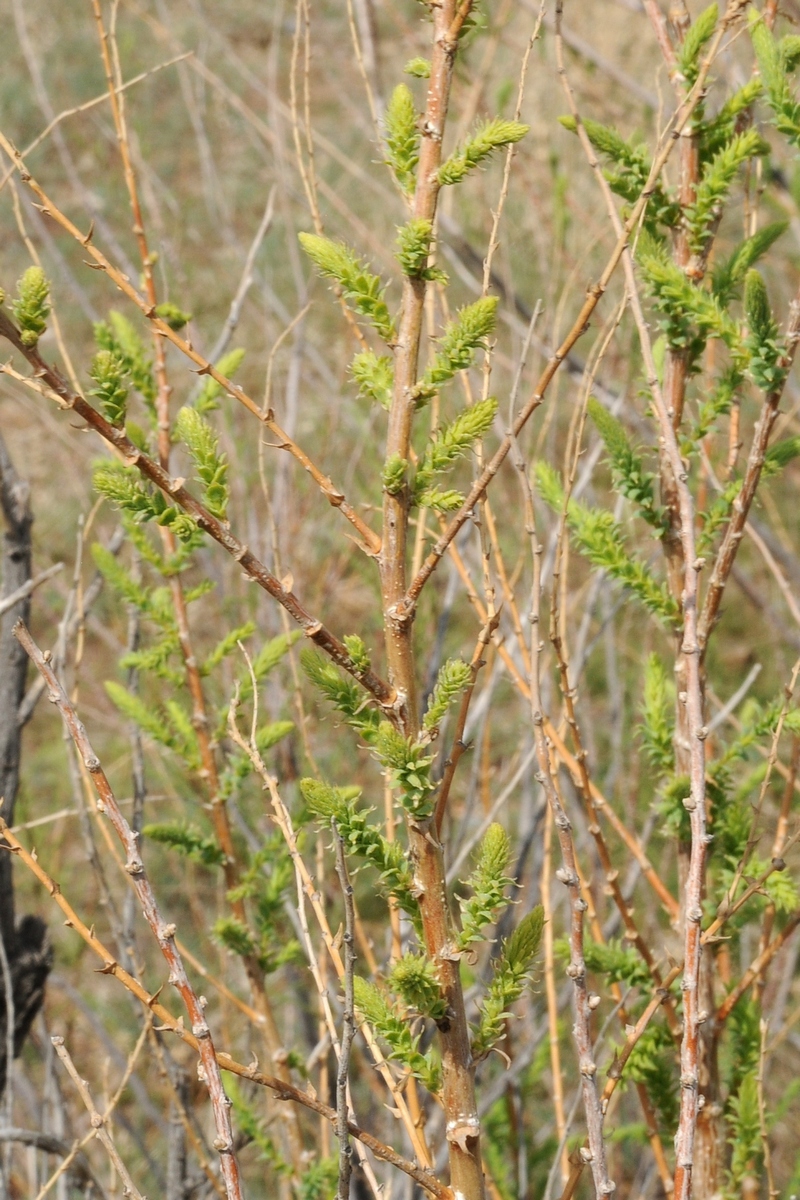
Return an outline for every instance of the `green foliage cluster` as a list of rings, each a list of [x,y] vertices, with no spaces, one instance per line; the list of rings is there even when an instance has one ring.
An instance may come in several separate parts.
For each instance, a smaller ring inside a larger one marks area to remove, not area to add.
[[[506,891],[515,881],[506,874],[512,856],[509,837],[501,825],[493,823],[489,827],[481,843],[474,868],[466,883],[472,894],[465,900],[460,900],[462,929],[457,939],[457,948],[462,951],[481,938],[485,929],[496,922],[501,910],[507,904]]]
[[[394,372],[392,359],[388,356],[379,356],[374,351],[368,350],[356,355],[351,364],[350,370],[353,378],[358,386],[360,394],[376,402],[388,411],[391,403],[394,381]]]
[[[675,758],[673,739],[674,731],[674,690],[658,655],[653,653],[646,659],[641,717],[640,735],[647,757],[661,778],[674,772]]]
[[[223,386],[211,376],[207,376],[193,406],[200,414],[205,415],[219,408],[219,400],[223,393]],[[232,379],[240,368],[245,356],[245,350],[241,348],[236,348],[223,355],[214,365],[217,371],[228,379]]]
[[[588,412],[600,435],[608,453],[615,489],[634,504],[640,516],[659,533],[664,531],[665,519],[663,511],[656,501],[653,487],[655,474],[645,471],[641,457],[634,449],[621,422],[592,396],[588,402]]]
[[[616,170],[605,170],[604,174],[612,190],[631,204],[638,200],[648,181],[651,168],[650,158],[645,148],[627,141],[612,127],[606,126],[584,117],[581,122],[594,149],[616,166]],[[681,214],[680,206],[666,191],[660,181],[655,181],[645,217],[647,228],[654,232],[660,223],[670,228],[678,224]],[[558,121],[570,132],[577,132],[577,121],[571,116],[561,116]]]
[[[184,822],[149,823],[142,830],[144,836],[178,851],[190,860],[207,867],[223,865],[225,856],[215,837],[205,834],[195,824]]]
[[[324,276],[333,280],[341,287],[343,295],[351,302],[358,313],[368,319],[380,336],[389,343],[394,343],[396,336],[396,328],[384,298],[385,289],[379,277],[370,273],[349,247],[316,234],[300,233],[299,238],[303,249]]]
[[[47,327],[47,318],[50,312],[50,304],[49,299],[50,285],[42,269],[37,266],[29,266],[17,282],[17,295],[12,305],[12,312],[20,330],[21,342],[28,347],[34,347]]]
[[[427,399],[460,371],[467,369],[473,364],[477,350],[486,346],[486,340],[495,330],[498,299],[493,296],[486,296],[462,308],[448,325],[439,341],[439,347],[433,364],[426,371],[418,387],[418,395],[421,401]]]
[[[423,1016],[438,1022],[444,1019],[448,1011],[448,1007],[432,964],[423,953],[418,954],[406,954],[395,963],[388,978],[388,982],[393,991],[402,998],[405,1003]]]
[[[170,528],[177,537],[188,545],[197,546],[200,532],[195,520],[176,505],[168,504],[161,492],[142,484],[135,469],[126,467],[115,461],[103,461],[94,468],[93,483],[95,490],[108,498],[118,508],[130,514],[136,522],[152,522]]]
[[[654,614],[670,626],[676,623],[680,615],[679,607],[666,586],[655,579],[647,566],[627,549],[621,529],[611,513],[606,510],[589,507],[571,498],[567,506],[567,523],[577,546],[593,565],[602,569],[628,589]],[[540,460],[535,467],[537,488],[543,500],[558,513],[563,510],[565,498],[561,482],[555,469],[547,462]]]
[[[446,662],[441,668],[423,719],[423,728],[430,733],[437,729],[452,704],[468,686],[471,680],[472,671],[470,665],[457,658]]]
[[[508,1009],[521,995],[529,979],[533,961],[541,943],[544,921],[544,909],[538,904],[532,911],[522,918],[513,934],[504,942],[495,964],[495,969],[480,1011],[479,1023],[472,1040],[473,1056],[477,1059],[486,1056],[504,1035],[506,1021],[510,1015]]]
[[[384,720],[379,725],[374,745],[376,754],[382,765],[390,772],[392,785],[399,790],[401,803],[411,818],[417,821],[424,821],[432,815],[434,808],[433,796],[437,786],[430,776],[433,758],[427,754],[425,745],[405,737]]]
[[[272,974],[284,964],[300,961],[303,957],[300,945],[296,938],[288,934],[285,907],[287,899],[293,890],[295,879],[293,863],[281,835],[274,834],[265,839],[261,847],[252,855],[238,886],[228,892],[228,899],[234,903],[247,900],[249,904],[250,924],[245,926],[237,917],[220,917],[213,926],[214,936],[231,952],[241,957],[255,957],[265,974]]]
[[[89,393],[98,398],[104,415],[111,424],[119,428],[124,426],[126,413],[128,392],[123,380],[125,373],[125,365],[113,350],[101,350],[93,357],[90,374],[97,386]]]
[[[413,481],[413,493],[415,504],[445,512],[459,508],[465,499],[457,490],[443,490],[437,484],[437,478],[452,468],[456,461],[470,450],[490,429],[497,410],[497,400],[493,397],[489,397],[463,410],[453,421],[443,427],[426,447]]]
[[[386,109],[384,120],[386,136],[387,161],[402,190],[409,195],[414,190],[420,140],[417,116],[412,93],[406,84],[399,84],[393,91]],[[425,60],[413,60],[406,68],[407,73],[418,75],[419,65],[416,70],[409,70],[409,66],[420,64]]]
[[[516,121],[499,118],[495,118],[483,123],[461,149],[455,151],[441,166],[438,173],[439,182],[444,186],[460,183],[466,176],[496,150],[519,142],[529,130],[529,126]]]
[[[142,398],[152,418],[155,419],[155,404],[157,391],[153,373],[152,361],[146,351],[143,341],[130,321],[117,311],[111,309],[107,322],[97,322],[94,326],[94,336],[99,349],[111,352],[124,366],[134,388]]]
[[[359,789],[334,787],[322,781],[305,778],[300,783],[301,791],[309,810],[314,817],[328,825],[333,821],[344,844],[346,853],[370,864],[379,872],[383,887],[415,924],[419,923],[419,910],[416,898],[412,872],[401,844],[398,840],[388,841],[378,826],[368,821],[369,811],[356,808],[360,793]]]
[[[196,408],[185,406],[178,412],[176,425],[178,436],[188,449],[197,471],[197,477],[204,487],[204,502],[209,511],[221,520],[225,521],[229,494],[227,457],[219,451],[218,439],[211,426]]]
[[[380,712],[366,704],[363,692],[354,680],[344,676],[327,658],[307,648],[300,655],[302,669],[310,681],[344,717],[348,725],[355,730],[371,745],[375,742],[381,721]]]
[[[421,1081],[430,1092],[437,1093],[441,1085],[441,1068],[432,1050],[422,1053],[419,1049],[420,1035],[413,1035],[408,1023],[400,1011],[375,984],[356,975],[354,982],[355,1005],[362,1018],[368,1022],[388,1048],[390,1058],[400,1063],[412,1074]]]

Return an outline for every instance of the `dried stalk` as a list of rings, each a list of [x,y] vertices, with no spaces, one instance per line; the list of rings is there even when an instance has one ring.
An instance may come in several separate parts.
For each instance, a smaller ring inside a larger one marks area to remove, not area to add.
[[[170,969],[170,980],[182,996],[198,1047],[206,1084],[209,1090],[217,1135],[215,1143],[229,1200],[241,1200],[242,1195],[238,1164],[235,1156],[228,1100],[224,1090],[210,1029],[205,1019],[203,1005],[192,987],[175,944],[175,926],[163,920],[139,853],[138,840],[121,811],[99,760],[93,750],[85,730],[58,679],[21,621],[15,627],[14,634],[47,683],[48,697],[58,708],[69,729],[79,756],[91,776],[98,794],[97,809],[107,814],[126,852],[125,870],[131,877],[144,913]]]
[[[128,972],[119,964],[90,927],[84,923],[62,893],[60,887],[41,866],[34,852],[29,852],[0,818],[0,834],[8,843],[11,852],[17,856],[46,889],[64,914],[67,922],[103,962],[102,973],[114,976],[150,1011],[161,1021],[164,1028],[178,1036],[183,1043],[198,1052],[200,1048],[199,1039],[185,1029],[182,1018],[176,1018],[157,998],[161,989],[153,996]],[[218,1052],[215,1058],[222,1069],[273,1091],[279,1099],[294,1101],[335,1125],[336,1111],[307,1092],[257,1070],[255,1065],[246,1066],[225,1052]],[[406,1159],[352,1121],[348,1121],[348,1131],[381,1160],[405,1173],[438,1200],[456,1200],[451,1189],[437,1180],[432,1174]]]
[[[80,1076],[61,1036],[53,1036],[50,1041],[74,1083],[89,1114],[94,1133],[106,1149],[113,1166],[123,1185],[124,1193],[133,1197],[137,1200],[145,1200],[135,1185],[117,1150],[112,1138],[105,1124],[106,1118],[97,1111],[87,1084]]]
[[[334,823],[336,866],[344,901],[345,925],[343,936],[345,964],[343,1022],[336,1082],[337,1112],[337,1136],[339,1140],[339,1170],[337,1200],[350,1200],[350,1183],[352,1171],[352,1152],[347,1132],[348,1110],[348,1087],[351,1051],[356,1029],[354,990],[353,981],[356,957],[354,941],[355,916],[352,884],[348,874],[342,839]]]
[[[531,639],[530,704],[538,769],[536,778],[544,790],[556,830],[563,864],[555,874],[568,890],[570,917],[569,931],[570,961],[566,971],[574,985],[575,1022],[573,1032],[577,1051],[589,1146],[584,1156],[590,1164],[597,1194],[601,1197],[612,1194],[616,1185],[609,1179],[603,1135],[603,1111],[598,1094],[593,1045],[591,1035],[591,1016],[596,1004],[589,996],[583,952],[584,916],[588,906],[582,895],[570,821],[564,809],[552,768],[550,746],[545,730],[545,719],[540,690],[540,661],[543,644],[540,638],[541,566],[542,549],[537,538],[532,494],[523,457],[515,443],[514,463],[519,475],[523,495],[526,532],[530,540],[533,568],[530,615]]]

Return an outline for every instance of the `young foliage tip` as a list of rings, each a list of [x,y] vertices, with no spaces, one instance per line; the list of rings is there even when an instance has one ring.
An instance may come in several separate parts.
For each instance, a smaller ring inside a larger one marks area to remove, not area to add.
[[[393,991],[402,998],[407,1005],[426,1017],[438,1022],[444,1019],[448,1010],[447,1002],[444,998],[432,964],[423,953],[405,955],[395,963],[388,978],[388,982]]]
[[[635,505],[643,519],[661,534],[664,528],[664,512],[656,502],[654,490],[655,474],[645,471],[641,458],[632,447],[622,423],[595,398],[591,396],[588,402],[588,413],[599,433],[607,450],[613,474],[615,488]]]
[[[184,328],[192,318],[192,314],[184,312],[175,304],[171,302],[165,302],[156,306],[155,311],[156,316],[166,323],[173,331],[177,332]]]
[[[413,77],[426,79],[430,77],[431,65],[430,61],[422,57],[415,57],[406,62],[403,69],[404,73]]]
[[[746,273],[744,288],[744,305],[748,328],[746,347],[750,351],[749,372],[757,387],[766,393],[778,390],[782,385],[788,371],[782,363],[784,351],[778,336],[778,328],[773,316],[765,283],[759,271],[753,268]]]
[[[496,118],[481,125],[474,135],[463,147],[448,158],[439,169],[438,178],[441,185],[452,185],[461,182],[469,172],[475,168],[496,150],[518,142],[529,132],[529,126],[516,121],[500,118]]]
[[[426,372],[419,386],[420,397],[424,399],[430,396],[443,384],[454,377],[459,371],[467,369],[472,365],[477,350],[486,347],[486,340],[495,330],[498,301],[497,297],[487,296],[461,309],[454,320],[447,327],[441,339],[434,363]]]
[[[438,785],[429,777],[433,759],[425,754],[425,746],[409,738],[405,738],[386,721],[382,721],[378,729],[375,745],[375,751],[383,766],[390,771],[393,785],[398,788],[402,805],[415,821],[424,821],[432,815],[434,806],[433,795]]]
[[[114,352],[122,361],[133,386],[143,398],[151,416],[155,417],[155,403],[157,391],[152,368],[152,361],[148,356],[143,342],[132,323],[116,310],[110,310],[108,322],[97,322],[94,326],[94,337],[99,348]]]
[[[471,680],[471,666],[458,658],[446,662],[441,668],[423,720],[423,728],[430,733],[437,729],[450,706],[467,687]]]
[[[358,672],[363,672],[369,670],[370,666],[370,657],[366,647],[363,641],[359,635],[346,635],[343,640],[351,661],[354,670]]]
[[[687,32],[680,50],[678,65],[679,71],[688,85],[694,84],[699,72],[701,52],[713,35],[718,19],[718,4],[714,2],[701,12],[692,23]]]
[[[221,520],[225,520],[229,493],[227,478],[228,471],[227,456],[220,453],[218,440],[211,425],[196,409],[185,406],[178,413],[176,425],[179,438],[187,447],[197,470],[197,475],[205,490],[205,503],[210,512]]]
[[[408,86],[402,82],[394,90],[388,102],[384,119],[386,138],[387,161],[403,191],[409,195],[413,192],[415,184],[415,176],[419,155],[420,136],[413,96]]]
[[[504,1035],[506,1021],[510,1015],[508,1009],[522,994],[541,941],[544,922],[544,909],[539,904],[521,920],[516,930],[504,944],[495,966],[494,974],[481,1009],[479,1025],[473,1036],[472,1045],[473,1055],[476,1059],[485,1057]]]
[[[391,404],[394,382],[394,371],[391,357],[377,355],[373,350],[367,350],[356,355],[351,363],[350,372],[359,389],[359,394],[376,402],[388,411]]]
[[[124,426],[126,414],[128,392],[123,382],[125,367],[121,358],[113,350],[101,350],[94,356],[90,369],[90,374],[96,385],[89,394],[99,399],[104,416],[113,426],[120,428]]]
[[[21,342],[28,347],[34,347],[46,329],[48,316],[50,312],[49,293],[50,285],[42,269],[37,266],[29,266],[17,282],[17,296],[12,306],[12,312],[20,328]]]
[[[398,228],[397,251],[396,256],[405,275],[409,277],[446,282],[447,278],[444,272],[434,267],[428,267],[427,263],[431,248],[433,226],[430,220],[422,218],[412,218],[403,226]]]
[[[510,842],[507,834],[501,825],[493,823],[486,832],[480,847],[474,869],[466,883],[473,893],[469,898],[460,902],[462,914],[462,928],[457,940],[457,949],[464,950],[482,937],[483,930],[496,922],[500,911],[506,903],[506,890],[515,881],[506,874],[511,856]]]
[[[352,303],[358,313],[367,319],[386,342],[393,343],[396,336],[395,326],[383,297],[385,290],[379,277],[370,273],[349,247],[318,235],[301,232],[298,236],[303,249],[324,276],[332,279],[341,287],[346,299]]]
[[[376,1033],[386,1044],[389,1049],[389,1056],[403,1065],[425,1085],[428,1090],[435,1093],[439,1090],[441,1080],[439,1066],[433,1059],[431,1053],[423,1054],[418,1050],[419,1036],[413,1036],[409,1026],[395,1005],[391,1003],[376,985],[356,975],[354,981],[355,1004],[362,1017],[372,1025]]]

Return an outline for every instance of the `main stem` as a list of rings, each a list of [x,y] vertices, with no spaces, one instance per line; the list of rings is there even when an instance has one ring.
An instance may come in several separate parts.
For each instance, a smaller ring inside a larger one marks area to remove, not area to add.
[[[485,1200],[470,1040],[458,962],[452,955],[452,922],[447,900],[443,852],[432,817],[424,823],[409,823],[409,847],[413,861],[426,951],[435,965],[449,1014],[439,1025],[442,1065],[442,1098],[445,1111],[451,1186],[458,1200]],[[390,681],[396,690],[395,718],[407,737],[416,737],[419,726],[411,615],[401,610],[406,591],[410,492],[407,486],[398,496],[385,493],[380,567],[386,654]],[[414,217],[434,221],[439,188],[438,175],[457,41],[457,9],[454,0],[446,0],[434,10],[434,41],[426,109],[422,126],[418,174],[412,209]],[[405,277],[395,359],[395,382],[387,439],[387,459],[396,456],[409,460],[426,285],[424,280]]]

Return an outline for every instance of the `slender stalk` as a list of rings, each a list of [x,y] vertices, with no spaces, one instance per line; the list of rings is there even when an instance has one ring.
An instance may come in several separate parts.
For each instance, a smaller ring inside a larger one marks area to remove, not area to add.
[[[348,1086],[351,1050],[356,1030],[356,1021],[354,1009],[354,985],[353,980],[356,956],[354,941],[355,916],[352,884],[348,874],[342,839],[334,823],[336,866],[344,901],[345,923],[343,938],[345,960],[343,1023],[336,1083],[337,1111],[337,1135],[339,1139],[339,1171],[337,1200],[350,1200],[350,1183],[352,1171],[352,1152],[347,1131],[348,1111]]]

